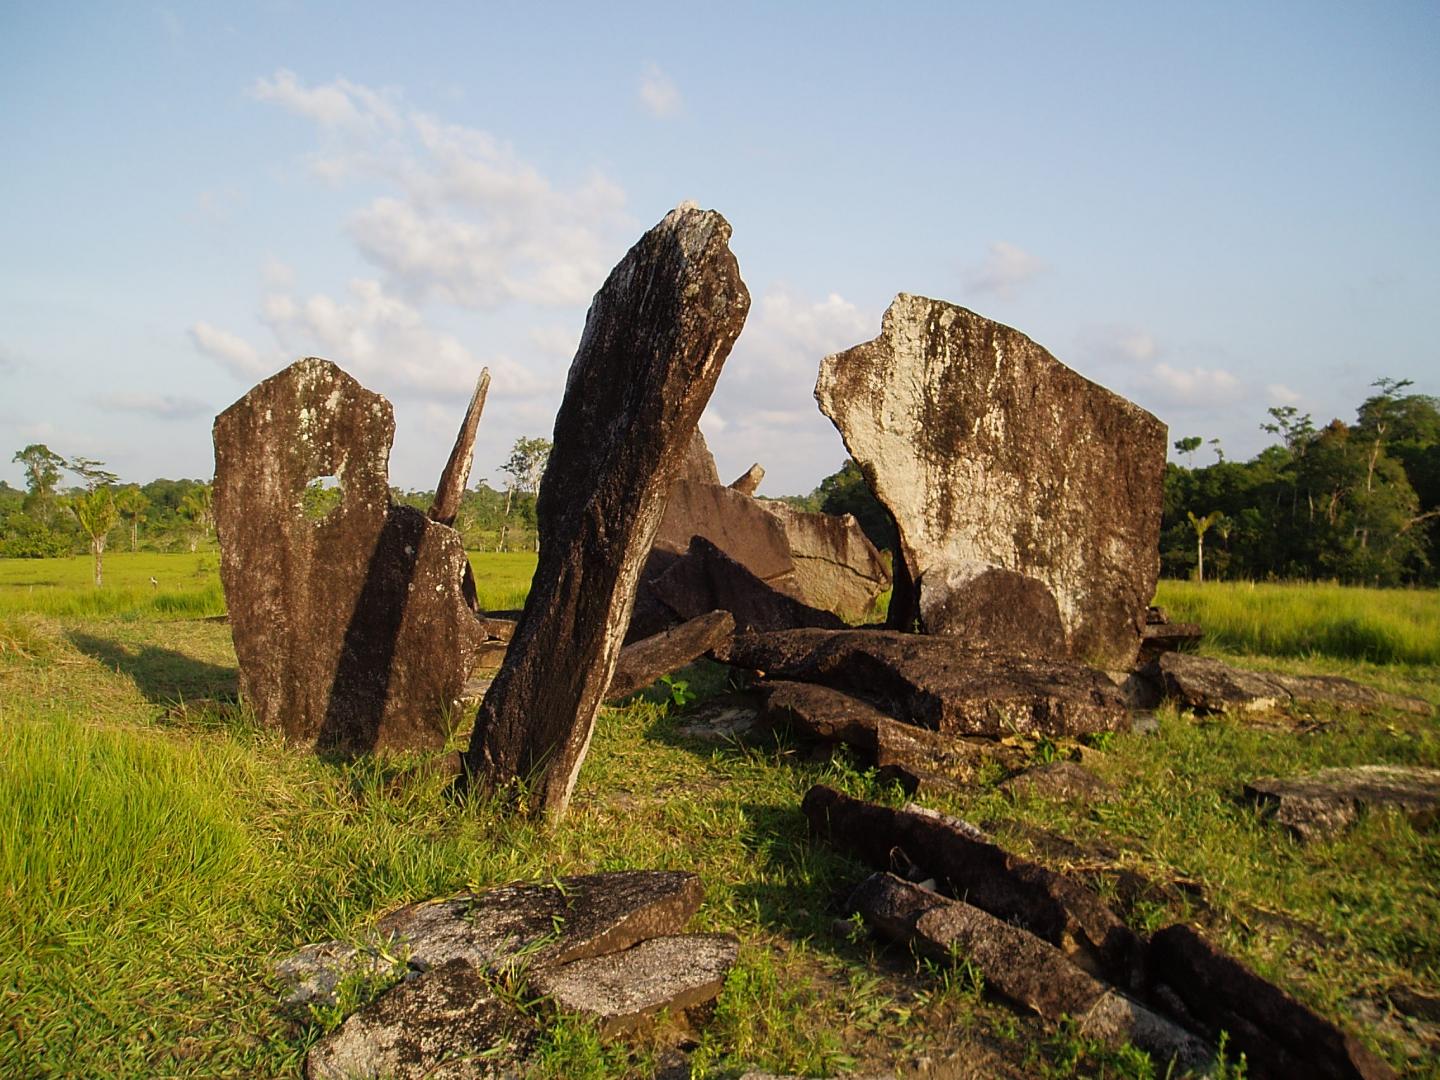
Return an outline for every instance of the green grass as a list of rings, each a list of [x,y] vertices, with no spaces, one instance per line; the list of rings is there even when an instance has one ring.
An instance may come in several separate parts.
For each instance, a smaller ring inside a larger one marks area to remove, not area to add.
[[[1168,580],[1160,582],[1156,602],[1166,608],[1173,621],[1200,623],[1207,642],[1227,651],[1285,657],[1322,657],[1366,661],[1371,663],[1440,665],[1440,593],[1435,590],[1371,589],[1320,583],[1259,584],[1255,583],[1198,583]]]
[[[912,1067],[923,1058],[995,1054],[1025,1076],[1160,1076],[1142,1054],[1093,1046],[1065,1025],[1044,1024],[984,997],[967,968],[928,965],[834,924],[842,895],[862,869],[808,838],[798,804],[816,781],[891,803],[903,797],[843,754],[827,760],[783,739],[753,747],[697,745],[679,736],[675,702],[663,686],[601,716],[567,819],[556,828],[446,798],[447,777],[418,755],[335,765],[286,746],[234,704],[234,658],[227,625],[131,608],[112,616],[65,608],[64,596],[91,593],[84,559],[77,580],[38,587],[44,567],[0,562],[0,1076],[298,1076],[307,1048],[339,1017],[287,1015],[267,974],[269,961],[308,941],[359,936],[378,914],[400,903],[515,880],[629,867],[699,869],[706,895],[694,929],[737,933],[742,955],[690,1057],[695,1076],[735,1077],[748,1068],[813,1075]],[[1091,806],[1001,794],[997,773],[968,793],[927,802],[991,827],[1009,847],[1086,875],[1141,930],[1186,917],[1311,1005],[1363,1035],[1409,1076],[1440,1077],[1440,1069],[1396,1023],[1374,1029],[1354,1019],[1352,997],[1381,1000],[1390,987],[1440,994],[1440,840],[1389,815],[1373,814],[1336,839],[1303,848],[1269,826],[1240,796],[1250,777],[1360,761],[1440,765],[1440,731],[1434,718],[1313,711],[1264,723],[1201,720],[1162,709],[1158,734],[1109,736],[1094,767],[1121,790],[1118,802]],[[605,1042],[585,1023],[566,1018],[546,1028],[535,1075],[557,1077],[647,1076],[659,1066],[661,1042],[646,1036]],[[487,608],[518,607],[535,556],[484,554],[474,564]],[[1382,666],[1343,657],[1324,659],[1404,692],[1440,697],[1431,666]],[[710,664],[682,676],[702,698],[725,687],[728,670]],[[1120,868],[1156,883],[1155,895],[1134,898],[1121,887]],[[1312,671],[1318,660],[1252,655],[1253,661]],[[1061,740],[1027,748],[1035,759],[1076,751]],[[1048,849],[1046,832],[1078,845],[1070,855]],[[157,564],[184,574],[186,555]]]

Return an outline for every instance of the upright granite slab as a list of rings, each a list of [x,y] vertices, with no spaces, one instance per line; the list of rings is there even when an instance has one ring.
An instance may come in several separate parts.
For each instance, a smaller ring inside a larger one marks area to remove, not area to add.
[[[214,503],[222,577],[239,666],[240,690],[262,723],[319,750],[351,754],[384,749],[440,748],[445,740],[444,712],[457,701],[485,633],[463,594],[467,560],[457,532],[408,507],[390,504],[387,462],[395,428],[391,406],[327,360],[307,357],[261,383],[219,416],[213,425],[216,462]],[[340,483],[340,502],[316,521],[305,513],[306,485],[328,475]]]
[[[1133,662],[1159,570],[1158,543],[1167,429],[1148,412],[1074,373],[1024,334],[949,303],[901,293],[885,314],[879,338],[824,359],[815,391],[820,407],[836,425],[874,492],[897,521],[899,543],[891,626],[959,636],[1001,649],[1021,649],[1117,669]]]
[[[566,808],[628,625],[638,578],[703,410],[749,309],[749,296],[729,248],[730,226],[720,214],[682,205],[645,234],[614,269],[592,303],[556,422],[552,450],[537,506],[541,550],[532,588],[500,669],[480,708],[469,748],[463,758],[463,779],[493,790],[519,785],[528,789],[530,809],[559,815]]]

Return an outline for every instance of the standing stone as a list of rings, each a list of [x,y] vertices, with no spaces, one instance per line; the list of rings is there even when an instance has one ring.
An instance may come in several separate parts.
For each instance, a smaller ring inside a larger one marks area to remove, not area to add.
[[[749,310],[749,296],[727,244],[732,229],[721,215],[683,204],[642,237],[613,271],[593,301],[555,425],[552,452],[536,505],[541,547],[533,585],[500,671],[481,705],[462,775],[491,790],[522,782],[531,788],[533,810],[564,813],[630,618],[638,578],[699,418]]]
[[[390,504],[387,461],[395,429],[391,406],[327,360],[307,357],[258,385],[215,420],[215,512],[224,587],[239,667],[240,689],[261,722],[321,751],[352,754],[384,749],[437,749],[445,742],[444,712],[459,699],[485,631],[462,595],[467,561],[458,534],[410,507]],[[342,487],[339,503],[318,521],[307,516],[303,502],[310,481],[332,475]]]
[[[836,425],[879,500],[896,519],[899,536],[891,626],[969,637],[979,643],[1080,659],[1101,667],[1124,668],[1135,658],[1145,613],[1156,583],[1166,429],[1153,415],[1071,371],[1025,335],[954,305],[901,293],[886,313],[879,338],[824,359],[815,392],[821,408]]]
[[[765,469],[758,463],[754,463],[747,471],[733,481],[729,486],[745,495],[754,496],[765,475]]]
[[[801,511],[781,502],[768,501],[759,504],[782,523],[794,569],[794,579],[800,598],[808,605],[833,612],[849,621],[860,622],[869,614],[880,594],[891,585],[891,576],[878,551],[853,516]]]

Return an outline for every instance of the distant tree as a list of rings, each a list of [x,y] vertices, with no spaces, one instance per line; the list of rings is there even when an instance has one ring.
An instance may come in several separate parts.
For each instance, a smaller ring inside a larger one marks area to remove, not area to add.
[[[87,490],[93,491],[102,486],[113,486],[118,483],[118,475],[104,468],[104,462],[81,456],[69,460],[65,464],[65,468],[79,475]]]
[[[191,531],[190,551],[196,551],[200,537],[208,538],[213,522],[213,488],[211,484],[204,483],[197,485],[182,498],[179,510],[198,531]]]
[[[839,470],[824,479],[811,495],[811,500],[820,511],[836,515],[848,513],[853,515],[867,536],[877,548],[894,551],[898,542],[893,520],[874,494],[859,465],[852,459],[847,459]]]
[[[87,491],[78,492],[67,499],[66,504],[71,511],[90,540],[90,547],[94,560],[94,583],[97,588],[102,587],[103,573],[103,556],[109,531],[113,528],[119,518],[113,491],[108,487],[97,487]]]
[[[1199,436],[1190,436],[1175,441],[1173,445],[1177,452],[1185,455],[1193,467],[1193,453],[1200,448],[1204,440]]]
[[[1204,535],[1213,526],[1223,518],[1223,512],[1216,510],[1201,518],[1197,518],[1193,512],[1187,511],[1187,517],[1196,535],[1197,547],[1197,555],[1196,578],[1197,582],[1204,582]]]
[[[118,512],[129,521],[131,533],[132,553],[138,550],[139,523],[145,519],[145,511],[150,507],[150,502],[137,485],[131,484],[119,490],[115,495],[115,503]]]
[[[66,463],[65,459],[42,444],[30,444],[15,454],[12,461],[22,464],[25,472],[27,495],[24,504],[24,512],[48,526],[52,523],[55,515],[55,491]]]
[[[537,437],[521,437],[516,440],[509,458],[499,469],[509,477],[506,486],[506,500],[498,547],[503,552],[506,543],[513,498],[517,493],[533,497],[537,495],[552,448],[552,441]],[[538,549],[538,533],[535,543]]]

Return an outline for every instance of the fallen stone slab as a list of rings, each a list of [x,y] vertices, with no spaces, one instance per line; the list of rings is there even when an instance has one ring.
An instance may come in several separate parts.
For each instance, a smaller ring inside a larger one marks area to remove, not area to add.
[[[1214,1056],[1209,1047],[1179,1026],[1077,966],[1055,946],[968,903],[947,898],[888,873],[877,873],[860,884],[848,903],[866,922],[893,940],[911,944],[930,957],[947,961],[957,954],[968,959],[983,974],[986,986],[1052,1020],[1074,1017],[1080,1033],[1114,1047],[1130,1042],[1164,1061],[1173,1060],[1181,1070],[1204,1068]]]
[[[536,1024],[466,960],[454,959],[396,987],[345,1020],[341,1027],[315,1044],[307,1055],[305,1071],[309,1080],[479,1080],[518,1078],[536,1038]]]
[[[698,875],[680,871],[624,871],[562,878],[555,884],[515,884],[448,899],[407,905],[379,919],[377,931],[389,951],[404,950],[411,968],[423,970],[462,958],[482,971],[518,961],[533,969],[616,952],[652,937],[679,933],[704,899]]]
[[[886,719],[876,727],[876,761],[881,778],[897,781],[910,794],[921,794],[970,790],[987,763],[995,763],[1007,772],[1019,766],[1022,756],[1022,751],[994,740],[943,735],[906,723]]]
[[[615,702],[649,686],[659,678],[689,664],[703,655],[711,654],[722,660],[728,656],[728,649],[735,625],[733,616],[727,611],[711,611],[668,630],[625,646],[621,650],[614,675],[606,694],[606,702]]]
[[[796,569],[782,523],[757,500],[731,487],[682,479],[672,484],[664,517],[656,534],[655,544],[660,550],[682,555],[689,547],[693,537],[701,535],[771,588],[798,600],[802,598],[795,577]]]
[[[1012,734],[1075,735],[1126,728],[1129,718],[1122,692],[1104,673],[1062,660],[972,650],[955,639],[879,630],[798,630],[737,634],[729,662],[734,666],[758,670],[774,678],[818,683],[863,697],[895,718],[945,734],[1001,737]]]
[[[794,568],[794,579],[800,599],[810,606],[835,613],[847,621],[858,622],[869,614],[880,594],[892,586],[891,576],[878,550],[866,535],[854,516],[800,511],[783,502],[768,501],[757,504],[781,522]]]
[[[683,204],[643,236],[611,273],[592,302],[555,425],[552,449],[535,511],[542,543],[533,584],[503,663],[479,710],[460,782],[491,790],[527,788],[532,810],[555,816],[564,813],[629,624],[639,577],[701,414],[749,310],[749,297],[728,244],[732,229],[720,214]]]
[[[380,979],[405,966],[402,958],[389,954],[374,944],[356,944],[338,941],[329,941],[305,946],[271,964],[271,975],[287,990],[283,1000],[286,1005],[301,1008],[309,1006],[333,1006],[337,1004],[336,990],[340,982],[345,978]]]
[[[1009,794],[1033,796],[1085,803],[1105,803],[1113,801],[1118,795],[1115,789],[1084,765],[1070,761],[1054,761],[1036,766],[1006,780],[999,786]]]
[[[764,701],[764,719],[773,725],[787,726],[811,738],[829,742],[842,742],[869,753],[876,751],[878,727],[883,723],[894,723],[888,715],[863,700],[822,685],[789,681],[765,681],[754,687]]]
[[[1343,678],[1330,676],[1298,676],[1256,672],[1230,666],[1214,659],[1182,653],[1166,653],[1158,658],[1153,668],[1167,693],[1186,707],[1205,712],[1264,711],[1292,704],[1325,704],[1365,710],[1387,708],[1429,716],[1434,710],[1426,700],[1387,693]]]
[[[1389,809],[1402,813],[1418,827],[1432,826],[1440,815],[1440,769],[1393,765],[1366,765],[1328,769],[1290,778],[1270,777],[1253,780],[1244,786],[1245,795],[1271,811],[1273,820],[1306,842],[1339,832],[1351,824],[1362,810]]]
[[[965,637],[1000,649],[1030,651],[1122,669],[1134,661],[1145,613],[1156,584],[1166,429],[1153,415],[1068,369],[1027,336],[956,305],[900,293],[885,314],[879,338],[824,359],[814,395],[896,524],[899,538],[890,626]]]
[[[1153,984],[1165,986],[1180,999],[1188,1013],[1214,1032],[1228,1031],[1232,1048],[1247,1055],[1250,1077],[1314,1077],[1318,1080],[1390,1080],[1397,1074],[1360,1042],[1211,944],[1192,928],[1178,923],[1157,932],[1149,943],[1149,973]]]
[[[765,475],[765,469],[758,463],[754,463],[751,467],[733,481],[729,486],[742,494],[753,497]]]
[[[695,934],[654,937],[622,952],[582,960],[541,971],[531,982],[531,988],[549,997],[560,1009],[590,1017],[606,1036],[636,1028],[663,1011],[679,1012],[714,999],[722,991],[726,977],[738,957],[738,939],[728,934]]]
[[[712,610],[726,610],[734,616],[736,629],[746,631],[810,627],[841,628],[845,623],[831,612],[811,607],[792,596],[774,588],[703,536],[692,537],[685,555],[672,558],[666,570],[647,584],[647,589],[674,621],[687,620]]]
[[[749,691],[740,691],[711,698],[687,714],[683,722],[674,731],[679,736],[714,745],[743,742],[769,729],[761,720],[762,706],[758,695]]]
[[[808,791],[801,805],[812,833],[882,871],[915,867],[937,880],[948,895],[962,898],[999,918],[1018,923],[1051,944],[1082,956],[1124,986],[1138,980],[1142,948],[1139,939],[1090,888],[1016,855],[975,834],[973,827],[954,824],[943,816],[908,809],[899,810],[855,799],[819,784]]]
[[[1174,623],[1152,624],[1148,623],[1142,627],[1140,650],[1137,660],[1138,664],[1148,663],[1163,653],[1192,648],[1203,639],[1203,630],[1198,624],[1186,623]]]
[[[239,669],[240,690],[261,724],[320,751],[351,755],[381,750],[438,749],[446,742],[445,712],[457,701],[485,635],[465,593],[467,559],[457,532],[412,508],[392,504],[387,472],[395,425],[391,406],[326,359],[306,358],[263,381],[216,418],[213,431],[216,460],[214,506],[223,582]],[[321,476],[339,481],[339,502],[317,521],[305,513],[307,487]]]

